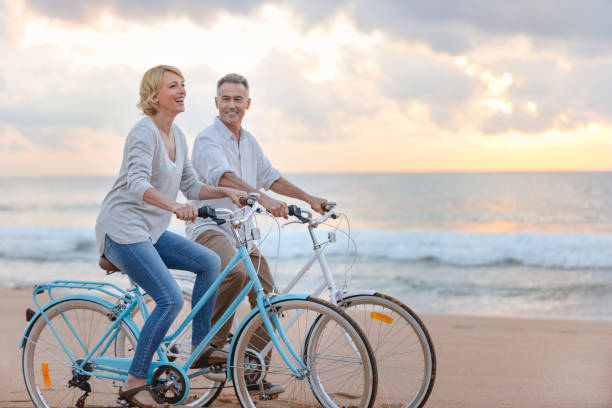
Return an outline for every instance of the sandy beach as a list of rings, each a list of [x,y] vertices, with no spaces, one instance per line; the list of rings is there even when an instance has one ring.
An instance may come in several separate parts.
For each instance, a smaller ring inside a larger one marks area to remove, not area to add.
[[[430,332],[436,348],[438,370],[435,386],[426,407],[464,407],[468,408],[513,407],[556,407],[612,407],[612,322],[602,322],[493,318],[438,315],[423,315],[423,319]],[[25,308],[34,306],[30,290],[0,289],[1,317],[5,334],[0,337],[3,353],[0,367],[4,391],[0,397],[0,407],[27,407],[32,406],[24,386],[21,367],[21,350],[17,347],[25,325]],[[228,407],[234,406],[231,387],[212,406]]]

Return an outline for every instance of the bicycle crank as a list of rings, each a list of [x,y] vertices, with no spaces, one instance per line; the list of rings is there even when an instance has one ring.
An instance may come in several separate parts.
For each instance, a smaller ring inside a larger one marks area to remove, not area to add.
[[[151,389],[155,399],[162,403],[174,404],[182,400],[187,389],[187,380],[179,370],[172,366],[168,365],[162,365],[157,368],[154,373],[151,382]]]

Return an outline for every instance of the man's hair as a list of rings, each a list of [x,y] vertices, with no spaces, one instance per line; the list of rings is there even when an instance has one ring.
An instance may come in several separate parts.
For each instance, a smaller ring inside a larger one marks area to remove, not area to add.
[[[231,74],[227,74],[218,80],[217,85],[217,93],[222,85],[225,83],[234,83],[241,84],[244,86],[247,93],[247,97],[249,94],[249,87],[247,79],[243,76],[239,74],[235,73],[229,73]]]
[[[140,92],[140,100],[137,106],[142,110],[145,115],[154,116],[158,111],[158,106],[153,101],[153,99],[158,92],[161,85],[163,74],[166,72],[173,72],[183,79],[184,79],[183,75],[179,69],[173,66],[167,65],[158,65],[158,66],[151,68],[145,72],[141,81]]]

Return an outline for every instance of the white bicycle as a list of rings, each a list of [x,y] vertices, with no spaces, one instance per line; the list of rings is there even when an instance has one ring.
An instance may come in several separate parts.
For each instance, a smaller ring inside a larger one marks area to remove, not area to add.
[[[327,287],[330,293],[330,302],[343,308],[364,332],[374,352],[378,371],[378,389],[375,407],[419,408],[424,406],[433,388],[436,374],[436,360],[434,346],[425,325],[411,309],[399,300],[373,290],[355,290],[346,292],[338,289],[331,272],[325,254],[325,250],[329,244],[335,242],[335,228],[328,236],[326,242],[320,242],[314,233],[315,229],[330,219],[336,219],[347,216],[335,210],[335,203],[329,202],[324,209],[326,213],[317,219],[313,218],[312,212],[293,205],[289,206],[289,213],[298,219],[284,224],[306,224],[313,246],[313,254],[296,275],[280,293],[289,293],[311,268],[315,263],[319,264],[322,273],[320,285],[311,294],[318,297]],[[194,387],[187,406],[207,406],[219,395],[225,384],[225,378],[211,379],[201,375]],[[183,282],[181,286],[186,299],[190,299],[191,293],[189,281],[193,282],[193,274],[186,275],[176,274],[176,278]]]

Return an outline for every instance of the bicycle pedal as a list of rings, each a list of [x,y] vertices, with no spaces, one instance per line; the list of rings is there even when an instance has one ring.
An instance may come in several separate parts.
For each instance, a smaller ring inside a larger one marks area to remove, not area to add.
[[[135,406],[128,401],[120,397],[117,399],[117,403],[118,403],[120,407],[125,408],[134,408]]]
[[[212,381],[218,382],[222,382],[227,380],[225,368],[216,365],[207,372],[203,374],[203,376]]]
[[[259,399],[262,401],[274,400],[274,399],[278,398],[279,394],[279,393],[270,394],[268,393],[260,393],[259,395]]]

